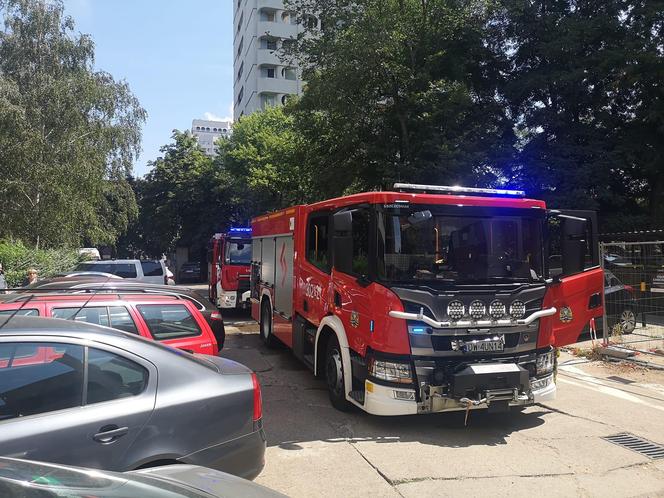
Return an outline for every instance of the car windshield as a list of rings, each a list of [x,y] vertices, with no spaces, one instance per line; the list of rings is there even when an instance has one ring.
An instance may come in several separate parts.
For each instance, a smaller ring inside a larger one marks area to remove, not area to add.
[[[247,240],[243,240],[241,241],[230,241],[226,243],[225,260],[225,264],[248,265],[251,263],[252,250],[251,245],[251,241]]]
[[[400,210],[399,214],[379,213],[379,245],[383,248],[379,256],[378,273],[381,278],[388,281],[408,282],[424,280],[443,283],[527,282],[541,281],[543,277],[543,256],[542,219],[531,216],[507,216],[437,215],[430,210],[418,208],[406,213]]]

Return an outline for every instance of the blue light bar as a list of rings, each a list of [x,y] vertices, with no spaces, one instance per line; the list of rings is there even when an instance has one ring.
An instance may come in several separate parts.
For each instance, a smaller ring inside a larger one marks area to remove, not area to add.
[[[490,195],[499,195],[519,197],[525,197],[525,192],[521,190],[505,189],[481,188],[454,186],[429,185],[419,184],[396,183],[392,186],[395,190],[404,191],[437,192],[452,194],[467,194]]]
[[[229,234],[251,234],[252,232],[252,228],[248,227],[231,227],[229,230]]]

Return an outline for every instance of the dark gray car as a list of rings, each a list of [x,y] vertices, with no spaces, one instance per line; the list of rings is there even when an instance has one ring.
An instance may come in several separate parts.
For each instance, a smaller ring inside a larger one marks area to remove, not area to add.
[[[263,469],[266,442],[262,424],[260,388],[255,374],[241,364],[217,357],[192,355],[131,334],[81,322],[29,317],[2,317],[0,321],[0,455],[120,471],[174,463],[201,465],[252,479]]]
[[[172,465],[122,473],[95,470],[38,462],[0,457],[0,496],[31,498],[74,496],[93,496],[101,498],[206,498],[216,497],[273,498],[285,496],[246,480],[221,472],[198,466],[184,465]]]

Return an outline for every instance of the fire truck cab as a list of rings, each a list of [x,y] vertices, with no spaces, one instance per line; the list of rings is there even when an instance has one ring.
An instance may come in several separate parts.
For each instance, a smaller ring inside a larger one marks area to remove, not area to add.
[[[357,194],[312,204],[297,206],[252,219],[251,309],[266,343],[282,342],[317,375],[325,378],[332,404],[342,410],[354,405],[376,415],[398,415],[484,408],[501,411],[555,398],[556,348],[574,342],[591,319],[602,315],[603,275],[599,265],[596,215],[592,212],[547,211],[544,201],[526,199],[521,191],[400,184],[395,184],[395,191]]]
[[[208,293],[210,301],[214,303],[220,308],[243,308],[248,307],[249,303],[241,297],[249,290],[250,263],[251,259],[251,228],[239,227],[231,229],[226,233],[215,234],[210,241],[208,250],[209,254],[209,267],[208,271],[209,279]]]

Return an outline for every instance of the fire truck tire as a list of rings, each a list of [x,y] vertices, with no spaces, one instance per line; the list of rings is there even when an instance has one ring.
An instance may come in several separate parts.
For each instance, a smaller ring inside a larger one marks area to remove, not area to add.
[[[345,398],[345,383],[341,350],[336,336],[332,335],[327,341],[325,359],[325,377],[328,389],[329,397],[331,404],[337,409],[341,411],[350,411],[354,406]]]
[[[261,307],[260,334],[262,340],[268,348],[272,348],[276,346],[277,341],[272,332],[272,313],[271,306],[268,300],[264,299],[262,302]]]

